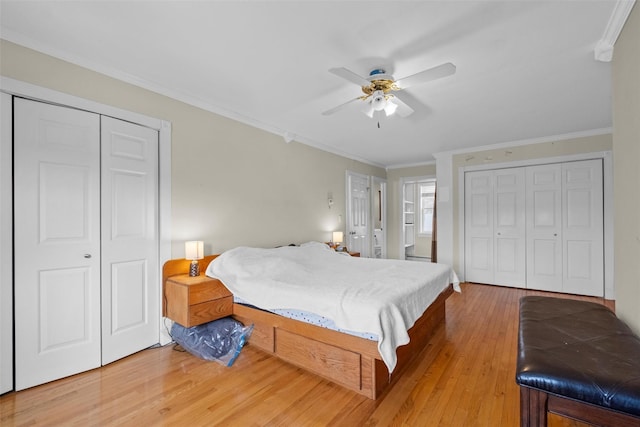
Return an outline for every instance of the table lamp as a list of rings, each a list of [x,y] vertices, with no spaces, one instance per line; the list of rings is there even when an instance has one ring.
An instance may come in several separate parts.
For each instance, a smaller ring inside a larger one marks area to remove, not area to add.
[[[192,261],[191,262],[189,273],[190,276],[198,276],[200,273],[199,268],[199,264],[198,260],[203,259],[204,255],[203,246],[203,241],[186,241],[185,244],[185,258]]]
[[[341,231],[334,231],[332,234],[332,240],[335,249],[338,249],[343,241],[343,232]]]

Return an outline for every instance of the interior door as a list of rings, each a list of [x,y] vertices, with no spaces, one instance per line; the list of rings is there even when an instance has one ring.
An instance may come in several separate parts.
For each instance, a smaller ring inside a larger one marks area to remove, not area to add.
[[[13,343],[13,235],[12,202],[13,198],[12,179],[12,96],[0,92],[0,226],[0,394],[13,390],[14,386]]]
[[[106,364],[159,342],[159,300],[158,253],[159,249],[158,226],[158,136],[157,131],[135,124],[103,116],[101,129],[102,163],[102,363]]]
[[[347,227],[347,250],[360,252],[362,257],[369,257],[370,237],[369,210],[370,212],[369,185],[369,177],[351,172],[347,172],[347,216],[348,220]]]
[[[494,283],[494,206],[493,171],[476,171],[465,173],[465,277],[468,282],[486,283],[490,284]]]
[[[562,218],[563,232],[562,246],[564,255],[563,270],[563,292],[604,297],[603,208],[603,186],[602,159],[592,160],[566,163],[562,165],[563,196],[562,201],[563,214]]]
[[[494,225],[494,283],[500,285],[522,287],[526,287],[526,234],[525,211],[525,172],[523,168],[509,168],[494,171],[494,202],[495,206]]]
[[[549,165],[532,166],[526,168],[527,238],[527,288],[558,292],[562,292],[563,263],[562,258],[562,176],[562,164],[551,164]]]
[[[25,388],[98,367],[101,361],[100,346],[100,179],[99,172],[100,120],[97,114],[16,98],[14,102],[14,151],[15,321],[15,347],[16,391]]]

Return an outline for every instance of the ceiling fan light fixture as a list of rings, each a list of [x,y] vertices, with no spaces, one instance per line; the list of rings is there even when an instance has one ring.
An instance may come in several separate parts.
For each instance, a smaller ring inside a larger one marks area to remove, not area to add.
[[[362,112],[370,118],[373,118],[373,115],[375,111],[373,107],[371,102],[367,102],[365,105],[365,107]]]
[[[377,91],[372,94],[371,107],[376,111],[381,111],[386,108],[384,107],[387,105],[387,101],[385,95],[383,91]]]
[[[397,107],[402,107],[398,114],[405,118],[416,110],[412,105],[414,101],[392,94],[392,92],[400,92],[413,85],[423,83],[451,75],[456,72],[456,66],[451,63],[446,63],[427,69],[401,79],[397,80],[390,74],[386,74],[386,70],[382,68],[376,68],[370,71],[366,78],[344,67],[328,69],[331,73],[348,81],[359,85],[364,95],[321,113],[326,116],[332,114],[355,101],[360,100],[364,101],[365,105],[362,111],[372,119],[375,112],[384,110],[387,116],[395,114]],[[394,97],[398,98],[397,103],[391,102]]]
[[[398,105],[394,103],[390,100],[388,100],[385,105],[384,110],[386,114],[386,116],[389,116],[394,114],[398,107]]]

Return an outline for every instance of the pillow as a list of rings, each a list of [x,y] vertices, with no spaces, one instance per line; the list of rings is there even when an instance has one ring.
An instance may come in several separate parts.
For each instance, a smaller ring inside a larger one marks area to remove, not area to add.
[[[315,247],[313,246],[321,247],[327,250],[333,250],[325,243],[315,241],[311,241],[309,242],[303,243],[299,246],[302,247]]]

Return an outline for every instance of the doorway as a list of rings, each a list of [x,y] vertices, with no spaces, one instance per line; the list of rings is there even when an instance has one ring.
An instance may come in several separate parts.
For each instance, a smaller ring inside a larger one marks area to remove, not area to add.
[[[405,260],[431,262],[432,255],[433,223],[435,204],[436,178],[428,176],[420,177],[406,177],[401,180],[402,193],[401,207],[402,217],[400,239],[401,248],[400,253]]]
[[[354,252],[359,252],[361,257],[387,258],[386,235],[387,221],[386,200],[387,180],[374,176],[369,176],[350,171],[346,171],[346,244],[349,251]]]
[[[386,196],[387,181],[378,177],[372,177],[373,196],[372,211],[372,225],[373,229],[372,254],[372,258],[387,258],[387,232],[386,219],[387,215],[386,210],[386,204],[387,194]]]

